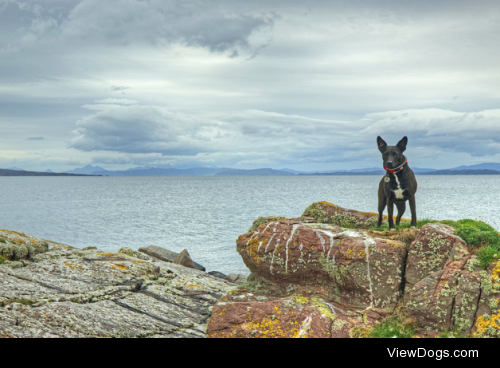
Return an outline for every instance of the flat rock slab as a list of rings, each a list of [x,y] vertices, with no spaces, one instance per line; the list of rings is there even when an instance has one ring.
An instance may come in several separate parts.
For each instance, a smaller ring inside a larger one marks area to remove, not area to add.
[[[221,296],[234,289],[236,285],[201,271],[154,259],[142,254],[139,258],[134,256],[134,251],[126,249],[119,253],[103,252],[93,247],[81,250],[54,244],[52,250],[36,255],[29,266],[13,269],[0,265],[0,337],[205,337],[207,324],[213,306]]]

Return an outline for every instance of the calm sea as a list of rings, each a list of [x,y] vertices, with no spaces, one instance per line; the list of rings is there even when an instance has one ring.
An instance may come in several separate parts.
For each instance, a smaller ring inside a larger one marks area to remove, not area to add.
[[[26,232],[43,238],[77,247],[96,246],[102,250],[115,251],[122,247],[137,248],[150,245],[162,246],[176,252],[187,249],[194,260],[206,267],[208,271],[215,270],[227,273],[249,273],[235,249],[235,241],[240,234],[245,233],[257,217],[275,215],[290,217],[300,216],[306,207],[313,202],[325,200],[346,208],[377,212],[377,190],[380,176],[302,176],[298,177],[0,177],[0,228]],[[484,220],[498,229],[500,222],[500,176],[417,176],[418,183],[417,202],[417,214],[419,218],[448,219],[475,218]],[[404,217],[410,217],[409,205]]]

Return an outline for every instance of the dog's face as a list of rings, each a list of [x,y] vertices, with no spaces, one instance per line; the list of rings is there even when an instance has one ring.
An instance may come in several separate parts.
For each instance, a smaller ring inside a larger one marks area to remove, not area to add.
[[[403,153],[405,151],[408,140],[406,136],[399,141],[396,146],[388,146],[386,142],[378,135],[377,140],[378,148],[382,154],[384,167],[388,169],[392,169],[397,167],[404,163],[406,159]]]

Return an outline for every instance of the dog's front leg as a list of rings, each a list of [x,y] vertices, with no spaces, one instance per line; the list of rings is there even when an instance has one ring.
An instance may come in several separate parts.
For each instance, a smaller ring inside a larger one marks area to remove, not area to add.
[[[392,200],[388,199],[387,201],[388,217],[389,226],[389,230],[395,230],[394,219],[393,220],[394,203]]]
[[[413,195],[409,200],[410,207],[411,211],[411,227],[413,228],[417,227],[417,222],[416,209],[415,198]]]
[[[383,212],[386,206],[387,199],[386,198],[383,192],[381,194],[379,191],[379,199],[378,210],[379,212],[378,223],[377,227],[380,227],[382,223],[383,219]]]

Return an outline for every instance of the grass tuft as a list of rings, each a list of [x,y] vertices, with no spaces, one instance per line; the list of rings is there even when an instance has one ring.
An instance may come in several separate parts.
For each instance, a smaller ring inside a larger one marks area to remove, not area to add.
[[[404,322],[401,322],[395,319],[386,319],[385,321],[373,328],[370,334],[370,338],[411,338],[416,334],[416,329],[409,325]]]
[[[386,318],[379,324],[372,329],[370,335],[371,338],[412,338],[415,334],[417,330],[418,324],[417,320],[414,318],[408,318],[406,307],[402,304],[397,306],[392,315]]]

